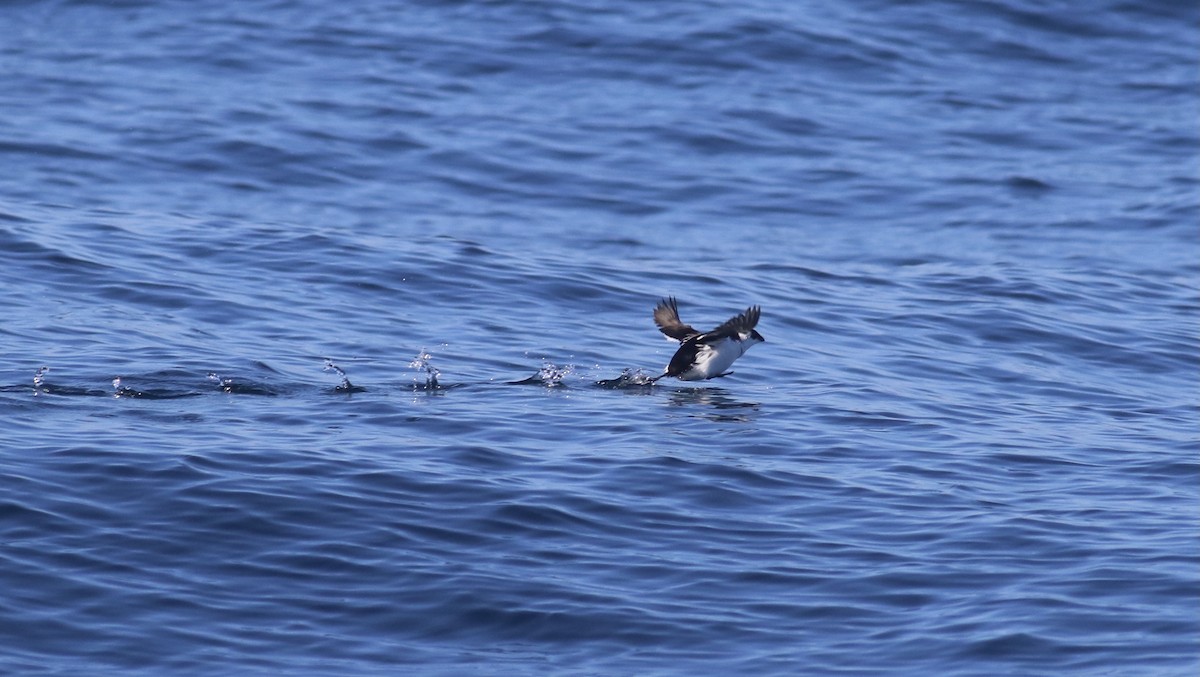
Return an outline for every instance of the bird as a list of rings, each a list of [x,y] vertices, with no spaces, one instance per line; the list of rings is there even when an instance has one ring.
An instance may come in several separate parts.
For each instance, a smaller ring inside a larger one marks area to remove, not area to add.
[[[659,301],[654,310],[653,317],[660,331],[669,338],[681,342],[680,346],[661,375],[654,377],[653,382],[670,375],[686,381],[695,381],[727,376],[733,372],[726,370],[752,346],[765,342],[764,337],[754,329],[760,319],[760,306],[754,305],[709,332],[700,332],[680,320],[675,297],[668,297]]]

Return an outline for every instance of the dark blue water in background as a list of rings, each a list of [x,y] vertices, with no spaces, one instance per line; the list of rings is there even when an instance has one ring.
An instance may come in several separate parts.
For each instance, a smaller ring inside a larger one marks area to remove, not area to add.
[[[0,3],[0,672],[7,674],[641,674],[1196,675],[1200,652],[1200,8],[1177,2],[504,2],[124,2]],[[673,352],[650,322],[655,301],[675,294],[685,321],[705,327],[761,303],[765,338],[725,380],[636,386],[627,375],[659,373]]]

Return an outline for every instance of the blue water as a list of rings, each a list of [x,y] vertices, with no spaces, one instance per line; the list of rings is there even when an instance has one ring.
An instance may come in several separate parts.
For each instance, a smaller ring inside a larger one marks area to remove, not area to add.
[[[1196,675],[1200,664],[1200,5],[1171,2],[735,2],[107,2],[29,0],[0,6],[0,674],[29,675],[833,675]],[[655,302],[676,295],[684,321],[706,329],[757,303],[765,338],[720,381],[643,385],[673,354],[650,320]]]

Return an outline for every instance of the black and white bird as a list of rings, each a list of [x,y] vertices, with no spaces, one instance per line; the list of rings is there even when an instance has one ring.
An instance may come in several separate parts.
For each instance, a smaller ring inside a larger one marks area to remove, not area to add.
[[[660,301],[654,310],[654,320],[660,331],[668,337],[682,343],[662,375],[655,377],[655,381],[667,376],[674,376],[687,381],[702,380],[726,376],[732,373],[725,371],[751,347],[766,340],[754,329],[760,317],[760,306],[752,306],[709,332],[700,332],[680,320],[675,297],[669,297]]]

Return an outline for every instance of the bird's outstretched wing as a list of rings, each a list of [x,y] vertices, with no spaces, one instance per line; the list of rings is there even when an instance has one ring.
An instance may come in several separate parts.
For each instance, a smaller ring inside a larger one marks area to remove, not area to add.
[[[760,307],[756,305],[750,307],[742,313],[730,319],[707,334],[709,336],[716,338],[732,337],[739,334],[749,332],[754,329],[760,317]]]
[[[691,326],[683,324],[679,317],[676,301],[674,297],[669,297],[660,301],[654,310],[654,320],[660,331],[668,337],[681,342],[700,333]]]

